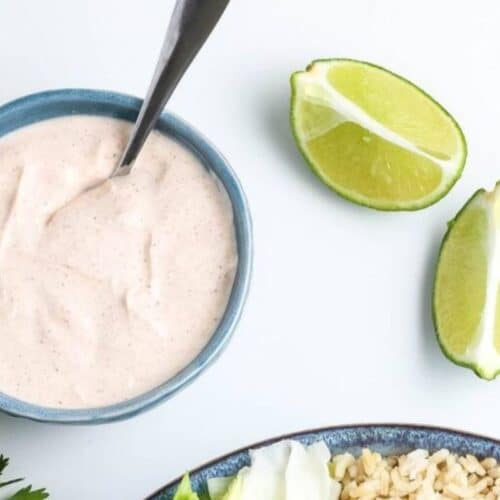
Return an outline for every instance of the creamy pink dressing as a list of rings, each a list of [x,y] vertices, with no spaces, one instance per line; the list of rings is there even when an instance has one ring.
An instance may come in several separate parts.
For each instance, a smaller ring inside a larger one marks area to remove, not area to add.
[[[123,149],[130,131],[129,123],[104,117],[74,116],[49,120],[21,129],[0,139],[0,391],[23,400],[53,407],[80,408],[106,405],[131,398],[164,382],[189,363],[209,340],[219,322],[227,304],[235,273],[237,254],[232,212],[227,195],[217,180],[205,169],[194,155],[176,142],[156,132],[151,135],[129,176],[107,179]]]

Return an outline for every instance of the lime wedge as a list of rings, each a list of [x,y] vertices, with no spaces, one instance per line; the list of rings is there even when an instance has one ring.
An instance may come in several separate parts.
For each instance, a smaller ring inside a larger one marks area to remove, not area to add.
[[[382,68],[364,62],[342,59],[315,61],[305,70],[292,74],[291,125],[297,144],[312,169],[330,188],[351,201],[380,210],[413,210],[422,208],[436,202],[448,192],[460,176],[466,159],[466,143],[460,128],[454,119],[433,99],[409,81]]]
[[[500,371],[500,196],[499,184],[491,194],[483,190],[477,191],[450,224],[440,252],[435,281],[433,302],[434,320],[439,342],[446,356],[455,363],[471,368],[482,378],[493,379]]]

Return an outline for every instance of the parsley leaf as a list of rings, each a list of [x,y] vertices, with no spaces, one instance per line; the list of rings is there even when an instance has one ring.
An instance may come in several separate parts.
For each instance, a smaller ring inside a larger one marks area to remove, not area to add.
[[[8,464],[9,460],[8,458],[3,456],[4,455],[0,455],[0,475],[1,475],[3,471],[6,467]]]
[[[18,478],[10,480],[4,482],[0,482],[0,488],[10,485],[23,480],[23,478]]]
[[[4,455],[0,455],[0,477],[7,466],[8,466],[9,460],[8,458],[3,456]],[[20,481],[23,479],[21,478],[17,478],[11,480],[0,482],[0,488],[7,486]]]
[[[43,487],[43,489],[33,490],[31,485],[23,488],[8,499],[11,500],[43,500],[49,497],[49,495]]]
[[[33,490],[31,484],[21,489],[14,494],[8,497],[7,500],[43,500],[49,497],[49,495],[43,487],[43,489]],[[0,477],[4,471],[9,463],[9,459],[0,454]],[[22,478],[16,478],[8,481],[0,482],[0,488],[10,485],[23,480]]]

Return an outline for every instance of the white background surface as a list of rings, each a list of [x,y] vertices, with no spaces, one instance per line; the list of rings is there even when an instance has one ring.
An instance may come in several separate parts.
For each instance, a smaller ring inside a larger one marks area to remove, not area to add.
[[[47,426],[0,415],[0,451],[11,457],[10,473],[26,475],[37,485],[48,487],[54,499],[139,499],[177,475],[221,453],[279,433],[332,424],[383,421],[412,422],[445,425],[500,437],[500,381],[483,383],[470,372],[453,366],[442,356],[434,339],[429,307],[431,285],[436,252],[446,224],[477,187],[491,187],[500,176],[499,122],[500,118],[499,4],[493,0],[480,2],[372,0],[233,0],[215,33],[189,71],[169,106],[205,133],[222,150],[237,171],[249,197],[255,225],[255,255],[253,284],[243,319],[223,357],[194,384],[162,406],[129,421],[96,427]],[[343,201],[321,185],[305,166],[291,139],[288,122],[289,75],[313,59],[337,56],[360,58],[379,63],[416,81],[454,114],[465,130],[470,152],[465,174],[449,195],[434,207],[415,213],[378,213]],[[0,5],[0,102],[32,92],[61,87],[108,88],[141,96],[148,84],[174,0],[1,0]]]

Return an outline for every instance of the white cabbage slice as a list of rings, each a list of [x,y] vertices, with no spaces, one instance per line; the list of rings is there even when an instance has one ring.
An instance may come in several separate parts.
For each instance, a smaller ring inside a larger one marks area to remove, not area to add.
[[[254,500],[258,499],[275,500],[286,500],[285,493],[285,474],[291,450],[291,441],[282,441],[263,448],[250,451],[251,465],[244,477],[242,488],[242,493],[241,500]]]
[[[270,446],[250,451],[251,465],[242,469],[235,478],[218,478],[209,480],[208,484],[211,500],[339,500],[341,485],[330,477],[328,466],[331,455],[325,443],[318,442],[306,447],[296,441],[281,441]]]
[[[238,474],[230,484],[228,489],[223,496],[221,500],[240,500],[242,497],[242,491],[244,480],[244,478],[248,472],[248,468],[243,468]]]
[[[207,484],[209,495],[211,500],[222,500],[225,494],[228,490],[231,483],[234,479],[234,476],[230,476],[228,477],[220,477],[212,478],[208,479]]]
[[[337,500],[340,495],[340,484],[331,478],[328,469],[328,463],[331,457],[330,453],[324,442],[318,442],[306,447],[297,442],[293,442],[290,456],[286,472],[286,500],[333,500]]]

